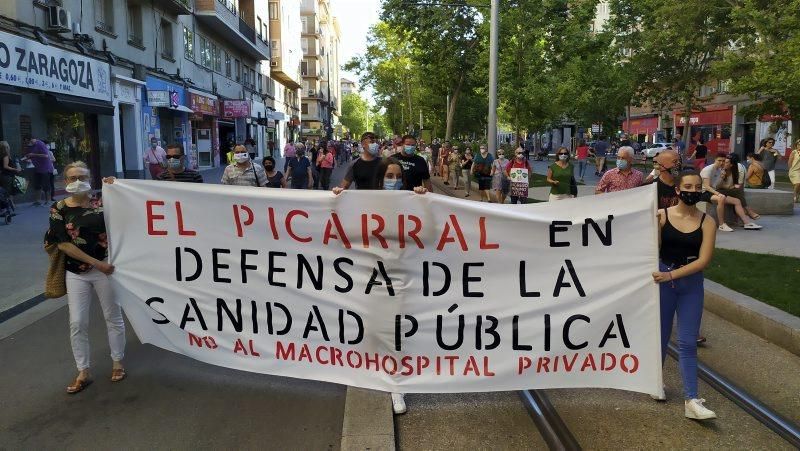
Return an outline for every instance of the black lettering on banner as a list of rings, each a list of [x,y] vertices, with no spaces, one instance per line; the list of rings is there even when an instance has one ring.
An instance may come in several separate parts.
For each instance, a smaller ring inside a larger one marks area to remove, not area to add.
[[[578,278],[571,260],[565,259],[565,264],[576,289],[581,297],[585,297],[586,295]],[[567,288],[572,287],[572,284],[564,281],[565,270],[563,265],[560,270],[556,285],[554,288],[553,297],[559,297],[562,288]]]
[[[569,230],[569,226],[573,224],[571,221],[552,221],[549,228],[550,247],[569,247],[570,243],[568,241],[564,242],[560,242],[556,241],[556,233],[560,232],[564,232]]]
[[[228,264],[223,264],[219,262],[219,254],[229,254],[232,252],[228,249],[212,248],[212,273],[214,282],[221,283],[231,283],[231,278],[222,277],[218,274],[220,269],[226,269],[230,268]]]
[[[484,331],[482,327],[483,319],[482,315],[478,315],[476,325],[476,350],[482,350],[480,349],[491,350],[497,348],[501,342],[500,337],[496,330],[499,324],[499,320],[495,316],[488,315],[484,318],[491,324]],[[482,347],[482,335],[485,333],[492,336],[494,341]]]
[[[292,323],[292,317],[288,309],[282,304],[277,302],[273,303],[268,302],[266,303],[267,321],[267,328],[270,335],[274,334],[279,335],[285,335],[290,331]],[[276,332],[274,331],[273,318],[272,308],[273,304],[277,309],[281,310],[286,318],[286,324],[282,330]]]
[[[376,285],[379,286],[383,285],[385,282],[387,291],[390,296],[395,296],[394,288],[393,288],[391,280],[388,275],[386,271],[382,261],[378,260],[377,262],[378,266],[377,268],[373,268],[373,272],[369,282],[368,283],[364,294],[370,294],[372,287]],[[379,273],[384,280],[384,282],[377,281]]]
[[[93,79],[92,77],[91,62],[86,61],[86,71],[87,75],[85,84],[88,89],[94,90]]]
[[[323,264],[321,255],[316,257],[317,263],[317,275],[315,275],[308,260],[302,254],[298,254],[298,259],[297,288],[302,290],[303,284],[303,272],[307,273],[315,289],[319,291],[322,291],[323,273]]]
[[[589,226],[590,224],[604,246],[612,246],[612,229],[611,227],[614,216],[609,214],[605,226],[605,233],[602,232],[599,225],[595,221],[590,218],[587,218],[582,226],[582,242],[583,246],[588,246]]]
[[[64,58],[60,58],[58,62],[58,66],[59,68],[58,72],[58,76],[61,81],[66,82],[68,81],[68,67],[67,60]]]
[[[529,351],[534,348],[530,345],[519,344],[519,315],[514,315],[512,321],[512,349],[516,351]]]
[[[395,350],[400,352],[402,348],[401,341],[401,332],[402,328],[401,323],[401,315],[395,315]],[[408,338],[412,336],[417,332],[418,328],[418,322],[413,316],[409,315],[402,315],[406,320],[410,322],[411,327],[408,331],[403,334],[403,337]]]
[[[182,280],[189,282],[198,279],[202,272],[203,265],[202,264],[202,258],[198,252],[191,248],[186,247],[183,248],[183,252],[191,254],[195,259],[196,264],[194,273]],[[181,248],[176,246],[176,281],[181,281],[183,275],[183,271],[181,253]]]
[[[443,350],[456,350],[462,345],[464,337],[464,328],[465,324],[464,315],[460,314],[458,316],[458,320],[457,335],[455,343],[451,345],[444,343],[443,330],[444,332],[443,319],[443,315],[439,314],[437,317],[436,335],[437,343]],[[448,309],[448,313],[453,313],[458,308],[458,304],[454,304]]]
[[[540,292],[536,291],[527,292],[526,284],[526,261],[522,260],[524,261],[520,261],[519,268],[520,295],[520,297],[540,297]]]
[[[591,321],[589,317],[581,314],[577,314],[569,317],[565,322],[563,328],[563,340],[566,347],[571,350],[577,350],[582,349],[588,346],[588,341],[575,345],[570,339],[569,330],[573,322],[577,320],[581,320],[587,323]]]
[[[69,80],[72,85],[77,85],[78,83],[78,72],[77,63],[73,60],[69,60],[68,66],[69,68]]]
[[[217,298],[217,309],[218,331],[223,332],[223,319],[222,312],[224,310],[236,332],[242,332],[243,328],[243,319],[241,309],[241,299],[236,299],[236,315],[232,313],[225,300],[221,298]]]
[[[34,53],[30,52],[28,54],[28,71],[31,72],[35,73],[39,76],[39,71],[37,65],[36,56]]]
[[[85,62],[83,61],[79,61],[78,64],[80,74],[78,78],[79,80],[79,86],[83,88],[87,88],[84,75],[85,73]]]
[[[27,72],[27,68],[23,65],[24,59],[26,52],[25,50],[18,47],[15,47],[15,51],[18,55],[18,60],[16,65],[16,69],[20,71]]]
[[[48,71],[47,56],[44,54],[39,53],[41,54],[38,54],[38,67],[40,75],[49,76]]]
[[[6,44],[0,41],[0,67],[4,68],[8,68],[10,64],[10,52]]]
[[[325,325],[320,312],[316,305],[312,305],[312,309],[309,313],[306,325],[303,334],[303,338],[307,339],[310,331],[320,331],[322,334],[325,341],[330,341]],[[320,327],[313,325],[315,317]]]
[[[363,321],[359,315],[349,310],[339,309],[339,339],[342,344],[354,345],[359,343],[363,340],[364,330]],[[344,314],[350,315],[356,321],[357,335],[353,340],[346,340],[345,333]]]
[[[251,309],[250,315],[252,326],[252,332],[257,335],[259,328],[258,324],[257,311],[257,307],[255,299],[250,301]]]
[[[160,319],[154,318],[151,320],[156,324],[166,324],[170,322],[166,317],[152,306],[153,303],[158,303],[163,304],[165,299],[158,297],[153,297],[145,300],[145,304],[164,319]]]
[[[182,316],[180,327],[181,329],[185,330],[185,327],[188,322],[198,321],[204,331],[208,330],[201,311],[198,306],[194,298],[190,298],[188,304],[186,304],[184,312]],[[190,312],[190,308],[194,310],[195,318],[189,316]]]
[[[430,294],[430,281],[429,283],[430,275],[429,264],[442,269],[444,276],[444,280],[442,288],[432,293],[434,297],[443,295],[448,291],[451,281],[451,274],[449,268],[443,264],[438,262],[431,262],[425,261],[423,264],[423,296],[428,297]]]
[[[275,266],[275,257],[286,257],[288,253],[275,251],[270,251],[268,255],[269,268],[268,271],[268,281],[269,285],[273,286],[282,287],[286,287],[286,283],[275,281],[273,277],[275,273],[281,273],[286,272],[286,268],[280,268]]]
[[[469,271],[471,267],[482,267],[486,265],[481,262],[478,263],[464,263],[463,266],[462,285],[463,295],[465,298],[476,297],[484,297],[484,293],[479,291],[474,292],[469,290],[469,282],[479,282],[482,280],[481,277],[469,277]]]
[[[610,322],[610,323],[599,345],[599,348],[603,348],[607,340],[613,338],[621,338],[624,348],[630,348],[630,344],[624,327],[622,315],[620,314],[616,314],[616,324],[614,321]],[[619,337],[612,332],[615,323],[619,332]]]
[[[340,267],[344,262],[352,267],[354,263],[351,259],[344,257],[340,257],[335,259],[333,263],[335,272],[347,282],[347,283],[343,288],[338,285],[334,286],[335,290],[340,293],[347,293],[351,291],[354,285],[352,277]]]
[[[545,314],[544,317],[545,328],[544,329],[544,351],[549,352],[551,345],[551,314]]]
[[[241,259],[240,263],[241,271],[241,279],[243,284],[246,284],[248,280],[247,277],[247,270],[256,270],[258,269],[256,265],[247,265],[247,256],[252,255],[254,256],[259,254],[258,250],[246,249],[241,249]]]
[[[56,57],[52,56],[51,55],[50,60],[49,77],[58,79],[59,74],[57,64]]]

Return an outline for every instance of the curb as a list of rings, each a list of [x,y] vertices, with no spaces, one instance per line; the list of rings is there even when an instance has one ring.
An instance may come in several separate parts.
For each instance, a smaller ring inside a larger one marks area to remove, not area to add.
[[[358,388],[348,386],[345,404],[340,446],[342,450],[374,450],[395,451],[394,415],[389,394],[384,392]]]
[[[800,357],[800,318],[794,316],[760,301],[730,289],[705,278],[705,304],[704,308],[730,322]]]

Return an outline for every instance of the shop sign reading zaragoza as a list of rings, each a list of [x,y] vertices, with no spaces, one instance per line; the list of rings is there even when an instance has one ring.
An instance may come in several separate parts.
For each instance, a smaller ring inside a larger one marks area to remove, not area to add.
[[[0,83],[15,86],[106,101],[111,101],[110,73],[109,64],[80,54],[67,51],[51,45],[47,45],[16,35],[0,32]]]

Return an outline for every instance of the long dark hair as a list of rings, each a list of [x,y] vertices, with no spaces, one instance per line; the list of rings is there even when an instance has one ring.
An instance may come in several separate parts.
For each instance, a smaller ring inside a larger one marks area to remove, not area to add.
[[[383,189],[383,181],[386,173],[390,165],[396,165],[401,168],[401,179],[403,183],[403,187],[406,188],[406,180],[405,173],[402,169],[403,167],[399,160],[393,157],[387,157],[389,158],[382,159],[379,164],[376,173],[376,177],[372,184],[375,189]]]
[[[731,171],[732,181],[734,185],[738,183],[739,177],[739,166],[738,168],[739,159],[738,155],[730,153],[725,157],[731,164]]]

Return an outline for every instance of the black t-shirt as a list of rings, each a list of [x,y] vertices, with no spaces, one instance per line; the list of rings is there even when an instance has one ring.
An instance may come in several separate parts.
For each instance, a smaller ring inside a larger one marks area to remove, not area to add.
[[[656,179],[657,187],[658,209],[666,208],[674,206],[678,204],[679,198],[673,185],[669,185],[665,183],[659,178]]]
[[[157,178],[158,180],[167,181],[185,182],[194,183],[203,183],[203,179],[201,174],[196,171],[186,169],[180,172],[174,173],[167,171],[160,172]]]
[[[413,155],[409,156],[398,154],[394,156],[400,163],[402,167],[405,181],[404,188],[406,190],[413,190],[415,187],[422,186],[423,181],[431,179],[427,163],[425,159],[418,155]]]
[[[708,151],[708,149],[706,145],[702,144],[698,144],[695,149],[695,157],[698,158],[706,158]]]
[[[462,155],[461,160],[461,165],[463,170],[470,170],[472,166],[473,162],[473,159],[469,158],[469,159]]]
[[[103,262],[108,254],[108,242],[102,205],[100,201],[92,200],[92,206],[88,208],[67,206],[64,200],[52,204],[50,214],[49,229],[45,235],[45,244],[71,243],[88,255]],[[66,255],[65,266],[67,271],[77,274],[85,273],[91,270],[93,266]]]
[[[356,189],[377,189],[376,182],[377,173],[380,162],[380,158],[375,158],[369,161],[359,158],[350,165],[344,179],[348,181],[356,183]]]

